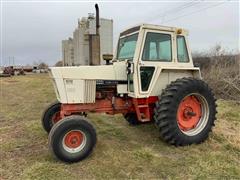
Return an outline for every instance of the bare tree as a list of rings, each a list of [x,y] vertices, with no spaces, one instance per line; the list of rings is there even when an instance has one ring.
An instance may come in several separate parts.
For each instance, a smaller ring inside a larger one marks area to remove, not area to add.
[[[48,67],[48,65],[46,63],[42,62],[38,65],[38,69],[47,69]]]
[[[218,98],[228,99],[233,100],[240,101],[240,54],[233,54],[232,52],[228,52],[224,49],[223,49],[221,45],[217,45],[211,49],[207,52],[198,53],[194,55],[193,56],[194,62],[200,64],[200,65],[202,72],[203,77],[208,83],[211,87]]]

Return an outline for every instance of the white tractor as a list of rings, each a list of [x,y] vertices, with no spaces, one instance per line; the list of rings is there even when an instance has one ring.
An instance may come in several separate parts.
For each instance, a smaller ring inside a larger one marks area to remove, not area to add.
[[[206,83],[202,80],[199,68],[194,67],[188,42],[187,37],[188,32],[184,29],[154,25],[144,24],[128,29],[120,34],[116,51],[111,63],[109,63],[109,57],[105,57],[108,63],[105,65],[87,66],[69,67],[51,67],[50,71],[58,101],[47,108],[43,115],[42,121],[44,129],[49,133],[49,145],[54,155],[59,159],[66,162],[77,162],[87,157],[92,151],[96,143],[97,138],[95,129],[93,125],[86,117],[88,112],[114,114],[121,113],[131,125],[142,124],[153,121],[156,125],[159,131],[161,138],[168,143],[177,146],[182,146],[201,143],[206,140],[214,124],[216,117],[216,101],[212,92]]]

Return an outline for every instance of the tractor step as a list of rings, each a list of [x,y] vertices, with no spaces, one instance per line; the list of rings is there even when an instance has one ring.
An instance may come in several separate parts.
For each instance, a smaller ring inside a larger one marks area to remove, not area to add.
[[[137,114],[138,120],[141,122],[147,122],[151,120],[150,117],[150,112],[149,108],[150,108],[148,103],[148,99],[146,98],[143,98],[139,99],[134,99],[133,103],[134,101],[134,104],[135,110]]]

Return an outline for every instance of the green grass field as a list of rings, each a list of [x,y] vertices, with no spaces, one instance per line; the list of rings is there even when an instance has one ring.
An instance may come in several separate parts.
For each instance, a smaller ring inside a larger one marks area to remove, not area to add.
[[[46,132],[42,128],[40,119],[43,111],[47,105],[55,100],[55,96],[51,82],[47,74],[34,75],[18,76],[10,78],[1,78],[0,115],[0,179],[91,179],[120,179],[124,178],[141,179],[240,179],[240,104],[234,102],[218,100],[218,114],[216,124],[208,140],[202,144],[185,147],[176,148],[165,143],[159,138],[158,132],[153,123],[134,127],[128,125],[121,115],[114,116],[91,114],[88,117],[96,126],[98,137],[98,141],[94,151],[87,159],[81,162],[73,164],[66,164],[55,159],[50,153],[48,149],[48,137]]]

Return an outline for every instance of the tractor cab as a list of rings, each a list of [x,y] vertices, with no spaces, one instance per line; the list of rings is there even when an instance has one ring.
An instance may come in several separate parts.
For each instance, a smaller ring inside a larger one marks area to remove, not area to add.
[[[118,62],[125,61],[127,62],[127,79],[128,83],[127,87],[129,96],[136,97],[148,97],[154,94],[157,90],[154,86],[154,84],[158,79],[160,73],[167,72],[171,69],[183,70],[182,72],[190,67],[194,71],[199,71],[193,67],[192,57],[189,49],[188,42],[186,37],[188,34],[187,30],[182,29],[178,28],[144,24],[139,26],[134,27],[122,32],[120,35],[117,47],[117,52],[114,59]],[[165,77],[161,80],[163,80],[163,85],[170,80]],[[194,72],[197,77],[200,72]],[[165,73],[165,76],[169,76],[169,73]],[[175,75],[178,76],[177,72]],[[178,74],[181,75],[181,72]]]

